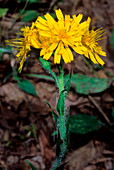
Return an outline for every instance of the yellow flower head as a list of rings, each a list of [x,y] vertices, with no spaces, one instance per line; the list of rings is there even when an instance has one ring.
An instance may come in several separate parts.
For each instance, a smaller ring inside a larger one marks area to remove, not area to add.
[[[35,23],[34,24],[33,22],[31,27],[25,26],[25,27],[21,29],[21,33],[19,34],[23,37],[7,41],[8,44],[12,46],[18,51],[19,51],[16,56],[17,56],[20,61],[20,65],[19,70],[21,72],[23,65],[30,50],[32,45],[32,47],[41,49],[40,54],[44,59],[48,60],[54,52],[54,63],[60,64],[61,59],[63,59],[65,63],[72,62],[70,61],[74,60],[73,55],[71,49],[72,49],[79,54],[84,55],[88,58],[90,57],[90,58],[95,64],[100,63],[102,66],[104,63],[100,57],[97,55],[99,54],[106,57],[106,53],[102,51],[102,47],[98,44],[98,41],[103,38],[101,37],[104,33],[104,31],[102,28],[95,30],[94,29],[90,30],[89,29],[90,22],[91,20],[89,16],[85,22],[81,22],[83,15],[81,14],[77,15],[79,16],[73,15],[71,19],[70,15],[65,15],[65,18],[63,15],[60,9],[56,10],[55,10],[57,18],[56,22],[53,17],[48,13],[44,15],[45,19],[41,18],[43,17],[38,17]]]
[[[43,56],[44,59],[48,60],[51,56],[53,52],[54,51],[55,51],[54,58],[54,63],[55,63],[59,64],[61,60],[61,55],[65,63],[71,62],[73,59],[73,55],[71,51],[70,47],[75,50],[74,51],[78,52],[78,47],[76,46],[77,42],[80,42],[81,40],[82,30],[87,26],[86,22],[80,24],[80,22],[83,16],[82,14],[77,15],[79,16],[74,15],[73,18],[70,18],[70,15],[65,15],[65,19],[60,9],[55,11],[58,19],[58,21],[55,21],[53,17],[48,13],[45,16],[44,14],[45,19],[41,18],[43,17],[38,17],[37,21],[35,23],[36,26],[39,30],[39,36],[44,37],[43,39],[45,39],[40,43],[42,44],[41,47],[42,49],[40,53],[40,56]]]
[[[90,56],[90,58],[93,62],[95,64],[101,63],[99,64],[104,65],[104,61],[99,57],[99,55],[104,56],[106,56],[106,54],[102,49],[102,48],[98,43],[99,40],[106,38],[107,37],[103,37],[101,36],[105,34],[105,31],[101,28],[100,28],[96,30],[93,29],[89,31],[89,27],[85,29],[85,32],[83,36],[82,35],[82,39],[80,49],[84,50],[83,51],[83,55],[84,53],[85,57],[89,58]]]
[[[10,46],[15,47],[13,48],[19,52],[16,55],[16,57],[19,59],[20,63],[19,72],[21,72],[23,65],[26,60],[26,57],[29,56],[28,53],[30,51],[30,47],[33,46],[35,48],[40,48],[40,44],[38,40],[38,35],[37,31],[34,27],[34,22],[30,28],[27,26],[26,26],[23,28],[21,28],[22,33],[21,31],[20,36],[21,34],[22,38],[18,38],[10,40],[8,40],[6,41],[8,45],[12,45]]]

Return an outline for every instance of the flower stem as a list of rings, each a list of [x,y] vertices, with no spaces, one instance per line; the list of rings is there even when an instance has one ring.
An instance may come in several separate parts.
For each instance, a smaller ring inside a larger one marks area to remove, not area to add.
[[[58,141],[62,141],[61,142],[57,142],[56,151],[56,157],[51,170],[55,170],[59,167],[61,163],[64,159],[67,152],[67,141],[66,126],[67,126],[66,123],[65,108],[65,100],[64,89],[65,91],[64,85],[64,81],[63,68],[63,64],[61,61],[61,63],[58,68],[59,68],[59,77],[58,75],[59,79],[59,99],[62,92],[63,93],[62,97],[62,101],[61,101],[62,103],[58,106],[61,107],[58,119],[59,120],[58,123],[59,121],[58,126],[58,133],[59,133],[58,137]],[[62,108],[64,104],[64,109],[62,109]]]
[[[63,70],[63,64],[62,62],[59,66],[59,96],[60,94],[64,89],[64,83]]]

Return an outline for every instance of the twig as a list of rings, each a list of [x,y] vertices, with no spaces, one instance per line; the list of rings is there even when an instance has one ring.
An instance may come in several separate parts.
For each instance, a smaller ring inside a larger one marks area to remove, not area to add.
[[[75,0],[74,3],[72,10],[72,14],[75,14],[75,11],[76,7],[80,0]]]
[[[57,0],[52,0],[51,4],[50,2],[50,6],[48,10],[49,11],[51,11],[52,7],[57,3]]]
[[[89,100],[91,101],[98,110],[102,115],[105,119],[110,126],[111,124],[111,122],[110,121],[102,109],[97,103],[92,96],[88,95]]]

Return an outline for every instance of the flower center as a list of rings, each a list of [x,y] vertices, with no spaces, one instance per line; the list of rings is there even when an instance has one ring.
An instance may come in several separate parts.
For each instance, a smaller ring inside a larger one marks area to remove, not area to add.
[[[95,43],[95,37],[91,37],[91,35],[84,35],[82,38],[82,44],[87,47],[89,47],[89,45]]]
[[[66,30],[60,30],[59,35],[58,33],[59,40],[62,40],[67,37],[67,35],[65,31]]]

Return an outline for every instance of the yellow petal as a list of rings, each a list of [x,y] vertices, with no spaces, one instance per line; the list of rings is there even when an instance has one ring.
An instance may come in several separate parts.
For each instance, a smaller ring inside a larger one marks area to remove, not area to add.
[[[69,55],[66,49],[64,47],[61,51],[62,55],[62,57],[65,63],[71,62],[70,57],[69,59]]]
[[[38,21],[43,24],[46,25],[47,25],[47,21],[41,17],[38,17],[37,21]]]
[[[54,51],[46,53],[43,57],[43,59],[48,60],[51,56],[53,52]]]
[[[95,58],[93,54],[91,54],[93,53],[89,51],[89,54],[90,58],[94,64],[98,64],[98,63]]]
[[[58,24],[59,27],[62,31],[64,28],[64,21],[60,20],[59,19]]]
[[[88,51],[85,51],[84,53],[85,57],[87,57],[89,59]]]
[[[89,25],[87,21],[85,21],[79,25],[79,29],[89,28],[88,27]]]
[[[68,31],[70,26],[70,19],[71,21],[70,15],[65,15],[65,27],[66,31]]]
[[[97,47],[94,49],[96,53],[97,53],[103,56],[106,56],[106,52],[102,51],[102,49],[99,45],[99,47]]]
[[[72,46],[73,50],[77,53],[82,55],[83,54],[85,53],[80,49],[82,47],[76,47]]]
[[[64,43],[65,47],[68,47],[69,43],[66,39],[63,39],[62,42]]]
[[[58,43],[53,43],[47,50],[47,51],[51,51],[55,50],[56,46],[57,48]]]
[[[90,16],[89,18],[88,16],[86,23],[87,21],[88,26],[90,24],[91,20]]]
[[[22,58],[21,63],[20,61],[20,66],[18,70],[20,71],[18,72],[21,72],[23,65],[26,59],[26,52]]]
[[[64,18],[61,10],[59,9],[57,10],[55,10],[57,18],[59,19],[57,20],[64,20]]]
[[[61,54],[57,54],[57,50],[56,49],[54,56],[54,63],[60,64],[61,56]]]
[[[78,23],[82,20],[83,14],[79,14],[78,16],[74,15],[73,16],[74,21],[77,23]]]
[[[68,54],[71,61],[74,59],[73,55],[70,49],[71,48],[66,48],[66,50]]]
[[[84,46],[79,47],[81,48],[81,50],[85,52],[86,50],[87,52],[87,48]]]
[[[40,52],[40,56],[44,55],[46,52],[46,48],[43,48]]]
[[[62,47],[61,48],[61,43],[59,43],[57,49],[55,51],[56,54],[59,54],[60,50]]]
[[[21,51],[15,55],[17,56],[15,57],[18,57],[18,59],[21,55],[22,51]]]
[[[69,36],[75,35],[76,33],[77,32],[73,30],[71,31],[70,31],[66,34]]]
[[[37,28],[44,30],[49,30],[49,28],[48,27],[44,25],[39,22],[37,22],[36,25]]]
[[[42,36],[47,37],[51,37],[51,35],[47,32],[49,31],[41,31],[38,33]]]
[[[103,56],[106,56],[106,52],[102,51],[100,51],[97,53]]]
[[[68,43],[69,42],[74,45],[77,40],[74,36],[72,36],[68,39]]]
[[[38,40],[39,39],[37,39],[33,37],[31,40],[31,46],[33,46],[35,48],[40,48],[40,44]]]
[[[57,49],[55,50],[54,59],[54,63],[55,63],[59,64],[61,59],[61,54],[59,53],[61,48],[63,47],[61,47],[62,45],[63,44],[59,43]]]
[[[54,31],[56,30],[54,29],[58,30],[58,23],[56,21],[53,23],[49,21],[47,21],[48,27]]]
[[[52,22],[50,23],[55,24],[56,20],[55,22],[54,18],[48,13],[45,15],[44,16],[48,22]]]
[[[105,64],[103,60],[95,53],[96,54],[94,54],[97,61],[103,66]]]

